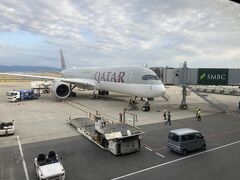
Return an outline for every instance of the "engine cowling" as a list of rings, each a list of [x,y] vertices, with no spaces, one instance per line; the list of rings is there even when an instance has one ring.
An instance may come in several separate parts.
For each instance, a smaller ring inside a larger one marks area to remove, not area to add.
[[[51,89],[52,93],[57,97],[62,99],[65,98],[66,98],[70,95],[71,91],[70,84],[66,83],[59,81],[61,82],[57,82],[53,83],[53,85]]]

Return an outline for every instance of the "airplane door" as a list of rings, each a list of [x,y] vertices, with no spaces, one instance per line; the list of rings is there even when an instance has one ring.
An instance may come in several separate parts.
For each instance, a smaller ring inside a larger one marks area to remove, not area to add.
[[[150,81],[152,80],[148,80],[146,81],[147,85],[146,90],[146,94],[147,94],[149,98],[151,93],[152,95],[152,88],[153,88]],[[145,74],[148,74],[148,71],[145,70]]]
[[[127,75],[127,82],[130,83],[132,82],[132,72],[128,72]]]

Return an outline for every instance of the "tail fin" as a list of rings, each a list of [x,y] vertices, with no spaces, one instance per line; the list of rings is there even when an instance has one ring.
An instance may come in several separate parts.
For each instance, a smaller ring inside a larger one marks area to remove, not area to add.
[[[66,66],[63,54],[62,49],[60,49],[60,53],[61,61],[62,70],[67,68],[66,67]]]

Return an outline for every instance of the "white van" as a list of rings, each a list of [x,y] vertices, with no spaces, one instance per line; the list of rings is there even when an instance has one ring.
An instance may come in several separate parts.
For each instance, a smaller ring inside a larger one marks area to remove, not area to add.
[[[169,132],[168,139],[168,143],[167,145],[170,149],[171,150],[179,153],[183,155],[186,155],[188,152],[200,149],[205,150],[206,148],[206,143],[203,135],[198,131],[188,128],[181,128],[183,129],[178,129],[172,130]]]

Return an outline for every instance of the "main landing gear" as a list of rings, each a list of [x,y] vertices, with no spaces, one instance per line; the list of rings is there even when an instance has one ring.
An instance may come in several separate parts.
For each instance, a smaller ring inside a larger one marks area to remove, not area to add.
[[[101,90],[99,90],[98,93],[98,95],[105,95],[105,96],[109,95],[109,91]]]
[[[69,97],[76,97],[77,94],[75,94],[77,93],[72,91],[69,95]]]
[[[96,99],[98,95],[99,96],[108,96],[109,95],[109,91],[101,90],[97,91],[99,92],[97,94],[95,89],[93,92],[93,98]]]

